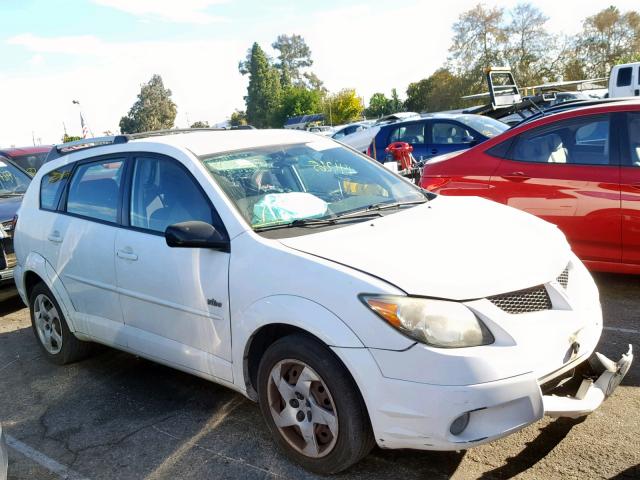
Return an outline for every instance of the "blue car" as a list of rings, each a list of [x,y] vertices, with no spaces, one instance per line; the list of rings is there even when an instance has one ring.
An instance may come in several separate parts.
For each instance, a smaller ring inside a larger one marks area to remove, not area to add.
[[[503,132],[510,127],[506,124],[486,116],[470,114],[454,114],[439,113],[435,114],[427,114],[421,117],[382,126],[374,138],[367,152],[370,156],[382,162],[386,161],[387,157],[384,149],[390,144],[396,142],[405,142],[413,145],[413,154],[417,161],[425,161],[432,157],[471,147]]]

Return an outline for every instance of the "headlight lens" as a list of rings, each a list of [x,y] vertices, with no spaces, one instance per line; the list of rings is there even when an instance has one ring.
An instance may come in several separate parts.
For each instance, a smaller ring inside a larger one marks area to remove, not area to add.
[[[379,295],[362,295],[362,299],[366,305],[389,324],[406,335],[418,341],[435,347],[450,348],[470,347],[490,344],[494,342],[494,337],[485,325],[477,318],[473,312],[461,303],[454,302],[411,297]]]

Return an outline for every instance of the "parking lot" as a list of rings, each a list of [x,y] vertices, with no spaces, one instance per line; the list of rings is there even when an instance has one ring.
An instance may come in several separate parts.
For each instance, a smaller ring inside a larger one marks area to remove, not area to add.
[[[9,479],[99,478],[103,479],[176,478],[315,478],[284,458],[275,448],[256,405],[235,393],[217,385],[106,347],[88,360],[62,368],[49,363],[41,356],[30,326],[28,312],[10,290],[4,288],[0,312],[0,415],[9,438]],[[545,419],[508,438],[469,451],[446,452],[386,451],[377,448],[363,461],[337,478],[460,478],[640,478],[640,368],[635,364],[617,391],[599,410],[584,420]],[[605,317],[605,330],[598,350],[615,358],[631,343],[640,352],[640,277],[597,275]]]

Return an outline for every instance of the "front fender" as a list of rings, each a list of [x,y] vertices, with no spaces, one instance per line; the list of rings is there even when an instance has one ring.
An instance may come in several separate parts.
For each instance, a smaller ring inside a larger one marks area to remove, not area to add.
[[[34,252],[30,252],[20,270],[19,274],[15,279],[16,285],[21,296],[27,305],[29,305],[29,299],[27,298],[25,280],[28,273],[32,272],[40,277],[55,296],[65,318],[68,326],[71,332],[77,332],[76,324],[74,324],[73,305],[67,292],[59,276],[50,263],[41,255]]]
[[[336,315],[318,303],[303,297],[288,295],[276,295],[259,299],[244,310],[232,313],[231,322],[232,326],[234,378],[239,386],[245,388],[244,358],[252,338],[262,327],[272,324],[284,324],[299,328],[313,335],[329,346],[348,348],[364,348],[363,344],[354,332]]]

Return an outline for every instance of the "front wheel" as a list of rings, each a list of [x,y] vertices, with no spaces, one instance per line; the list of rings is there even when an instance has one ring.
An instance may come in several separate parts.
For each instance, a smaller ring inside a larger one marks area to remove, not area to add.
[[[366,408],[354,381],[331,350],[306,335],[296,334],[277,340],[266,351],[261,361],[258,373],[258,388],[260,407],[269,429],[279,445],[289,457],[310,471],[323,474],[332,474],[346,469],[368,454],[374,443]]]

